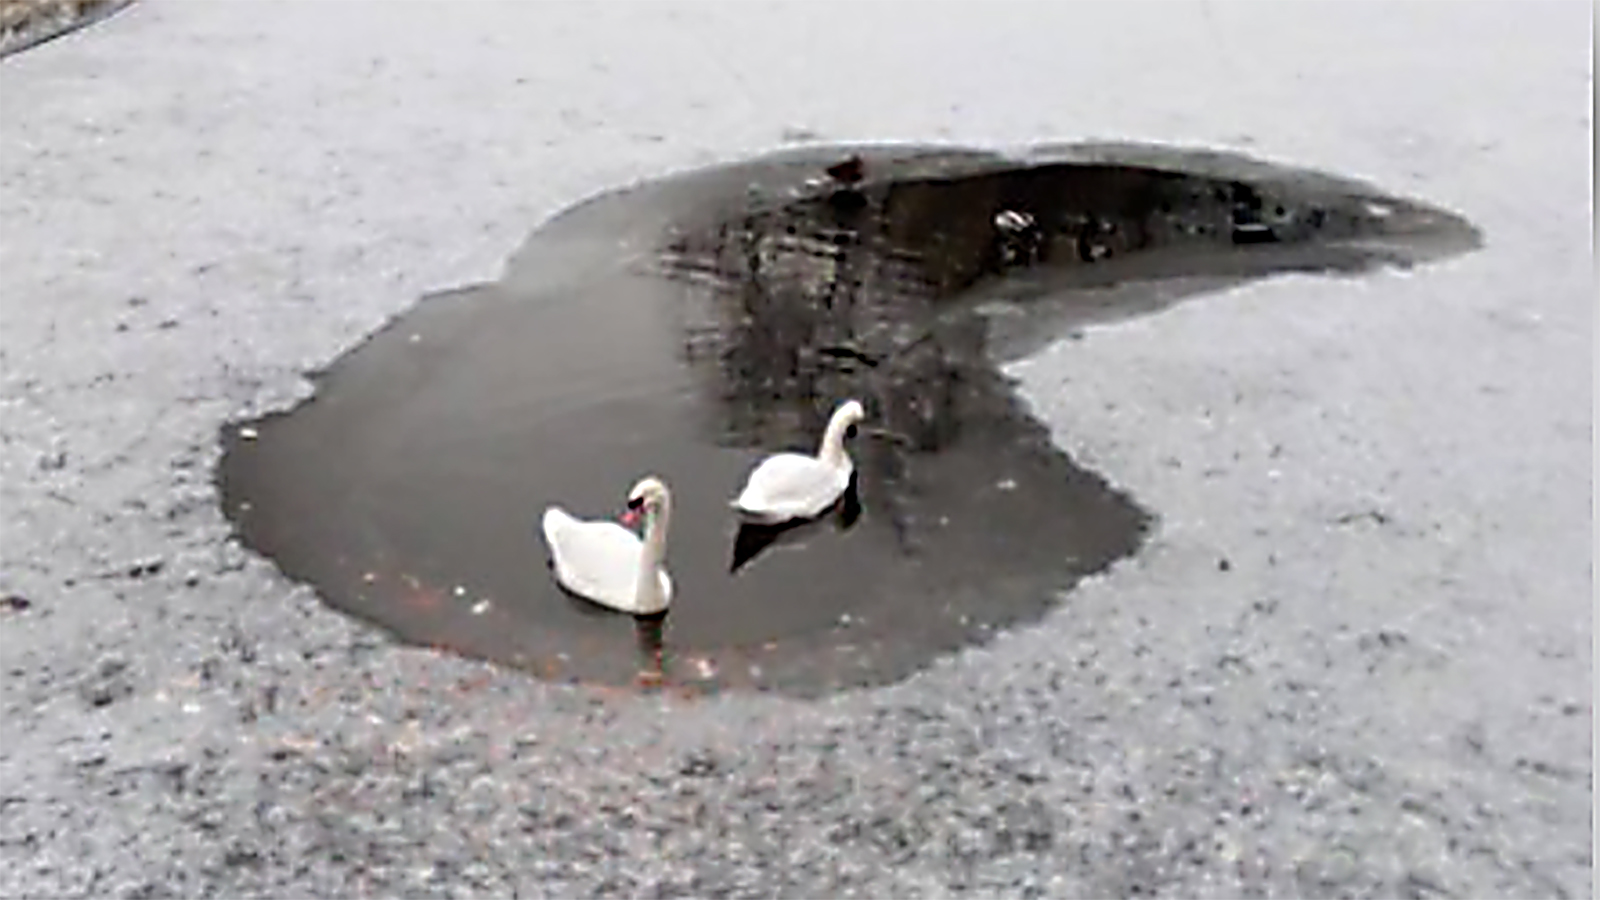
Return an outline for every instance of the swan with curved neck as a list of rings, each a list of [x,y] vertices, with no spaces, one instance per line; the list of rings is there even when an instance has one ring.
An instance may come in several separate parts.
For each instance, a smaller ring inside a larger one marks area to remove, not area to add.
[[[792,520],[813,518],[829,509],[847,489],[854,471],[853,463],[844,446],[845,439],[865,416],[864,407],[854,399],[840,403],[830,418],[815,456],[797,453],[781,453],[768,456],[751,473],[744,487],[731,505],[742,514],[759,522],[774,524]]]
[[[556,505],[547,508],[541,521],[557,581],[570,592],[603,606],[634,615],[654,615],[666,610],[672,598],[672,584],[664,565],[667,532],[670,516],[670,494],[664,482],[654,476],[642,479],[630,490],[624,524],[631,525],[642,519],[646,525],[643,540],[626,527],[615,522],[578,520]]]

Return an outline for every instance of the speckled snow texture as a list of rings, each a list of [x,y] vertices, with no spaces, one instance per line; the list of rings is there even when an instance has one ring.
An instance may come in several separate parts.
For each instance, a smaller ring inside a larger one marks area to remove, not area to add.
[[[571,6],[550,4],[150,3],[0,64],[0,592],[33,601],[25,611],[0,603],[0,896],[667,895],[1591,895],[1591,31],[1588,4],[855,5]],[[1284,278],[1090,333],[1016,366],[1025,393],[1067,448],[1161,515],[1145,553],[1076,591],[1053,618],[889,688],[811,705],[743,696],[705,703],[592,695],[409,649],[342,619],[227,540],[209,477],[223,420],[304,396],[302,370],[326,364],[427,291],[489,278],[539,220],[586,196],[638,178],[760,151],[807,132],[825,139],[940,139],[994,146],[1097,137],[1217,144],[1359,177],[1463,211],[1486,231],[1487,249],[1433,268],[1357,279]]]

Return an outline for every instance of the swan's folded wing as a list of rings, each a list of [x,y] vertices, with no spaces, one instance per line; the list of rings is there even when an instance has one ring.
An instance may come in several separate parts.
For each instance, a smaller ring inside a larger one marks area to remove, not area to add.
[[[739,508],[755,513],[778,514],[799,517],[815,514],[836,500],[848,482],[848,472],[842,473],[824,464],[815,458],[798,454],[778,454],[765,459],[753,473],[736,503]]]
[[[614,522],[584,522],[563,514],[552,523],[550,513],[546,513],[546,534],[559,583],[575,593],[612,607],[631,608],[636,594],[636,580],[642,546],[638,536]]]

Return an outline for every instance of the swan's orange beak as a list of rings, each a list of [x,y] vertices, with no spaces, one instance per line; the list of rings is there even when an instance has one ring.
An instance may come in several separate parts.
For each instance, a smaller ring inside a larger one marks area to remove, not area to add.
[[[643,514],[643,507],[636,507],[625,510],[619,518],[621,523],[626,527],[631,528],[636,527],[642,518]]]

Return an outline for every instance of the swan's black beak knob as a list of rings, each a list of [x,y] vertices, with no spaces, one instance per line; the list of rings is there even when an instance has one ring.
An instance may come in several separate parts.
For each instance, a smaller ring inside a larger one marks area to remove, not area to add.
[[[629,499],[626,509],[619,518],[623,525],[630,528],[635,527],[642,518],[645,510],[643,496]]]

